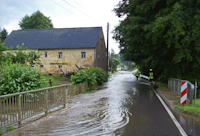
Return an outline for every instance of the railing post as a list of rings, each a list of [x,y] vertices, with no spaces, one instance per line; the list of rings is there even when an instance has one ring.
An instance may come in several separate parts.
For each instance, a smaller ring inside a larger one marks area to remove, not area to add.
[[[66,103],[68,91],[68,86],[65,86],[64,93],[64,109],[66,107]]]
[[[195,86],[194,99],[194,106],[196,106],[196,98],[197,86],[197,82],[195,82]]]
[[[48,90],[49,89],[45,90],[45,106],[46,104],[45,110],[45,114],[48,114]]]
[[[174,82],[173,90],[175,93],[175,79]]]
[[[21,123],[21,102],[20,93],[18,96],[18,124],[20,127]]]

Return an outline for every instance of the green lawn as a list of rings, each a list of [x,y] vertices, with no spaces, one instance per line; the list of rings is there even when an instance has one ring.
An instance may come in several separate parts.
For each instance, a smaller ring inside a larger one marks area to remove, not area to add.
[[[49,80],[50,78],[53,83],[52,84],[52,86],[56,86],[60,84],[56,83],[56,81],[70,81],[70,77],[65,77],[62,75],[43,75],[43,77],[46,81],[47,83],[48,81],[48,86],[46,87],[50,87]]]
[[[198,99],[197,98],[196,103],[194,107],[194,102],[193,100],[193,104],[188,104],[184,105],[178,104],[180,105],[175,105],[174,108],[176,108],[186,112],[193,113],[200,115],[200,99]]]

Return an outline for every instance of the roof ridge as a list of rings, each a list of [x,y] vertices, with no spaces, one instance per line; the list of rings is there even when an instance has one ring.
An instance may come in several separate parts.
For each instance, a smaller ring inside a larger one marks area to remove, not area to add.
[[[40,49],[67,48],[94,48],[96,47],[99,36],[102,31],[102,27],[78,27],[74,28],[50,28],[30,29],[25,29],[16,31],[12,31],[4,41],[5,45],[4,46],[8,47],[13,46],[11,47],[15,48],[15,46],[19,44],[24,43],[24,47],[26,47],[30,49]]]
[[[102,28],[102,26],[98,26],[94,27],[78,27],[64,28],[40,28],[28,29],[14,30],[11,32],[18,31],[26,31],[39,30],[55,30],[68,29],[80,29],[93,28]]]

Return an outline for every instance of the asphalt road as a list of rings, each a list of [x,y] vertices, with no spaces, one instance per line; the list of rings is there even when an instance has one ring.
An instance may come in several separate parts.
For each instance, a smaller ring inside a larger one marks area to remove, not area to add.
[[[122,71],[115,74],[110,78],[108,82],[103,85],[100,89],[89,93],[81,94],[77,96],[69,98],[70,100],[68,104],[70,108],[63,109],[57,113],[51,116],[46,119],[42,119],[39,123],[28,127],[22,131],[13,135],[19,136],[26,135],[67,135],[65,136],[72,135],[76,136],[89,135],[109,135],[113,136],[117,135],[128,136],[178,136],[180,135],[179,131],[166,111],[151,88],[147,84],[139,82],[136,79],[130,72],[126,71]]]

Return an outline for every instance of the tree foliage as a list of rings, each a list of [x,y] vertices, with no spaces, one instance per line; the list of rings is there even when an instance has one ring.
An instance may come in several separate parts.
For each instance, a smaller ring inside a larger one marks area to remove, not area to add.
[[[4,95],[13,93],[20,92],[37,89],[45,87],[47,83],[43,80],[42,75],[42,73],[38,71],[34,68],[33,67],[17,63],[15,64],[7,63],[3,63],[5,64],[0,66],[1,71],[0,76],[0,95]]]
[[[8,51],[6,55],[5,56],[7,57],[5,57],[7,61],[14,63],[27,64],[27,63],[31,65],[32,67],[35,64],[40,64],[40,58],[42,54],[39,53],[33,50],[29,50],[28,48],[24,48],[23,46],[23,42],[21,46],[17,45],[17,50],[9,49],[9,53]]]
[[[1,37],[0,40],[0,66],[4,60],[5,56],[3,52],[4,51],[8,48],[4,47],[4,43],[1,41]]]
[[[113,72],[117,71],[117,65],[121,64],[120,63],[120,61],[118,59],[114,58],[113,57],[113,61],[110,57],[109,60],[109,66],[110,68],[112,64],[113,70]],[[112,61],[112,62],[111,63],[111,61]]]
[[[53,23],[52,25],[50,17],[48,17],[44,16],[43,12],[42,14],[39,10],[35,12],[31,15],[30,16],[26,15],[23,17],[19,23],[20,28],[23,29],[27,29],[42,28],[53,28]]]
[[[4,28],[3,29],[0,33],[0,37],[2,40],[3,42],[5,40],[8,34],[7,30]]]
[[[133,61],[140,67],[140,71],[147,75],[150,68],[154,69],[154,74],[155,78],[160,79],[164,81],[171,77],[176,78],[189,79],[194,78],[198,79],[200,72],[198,69],[200,65],[200,20],[200,0],[150,0],[122,0],[114,10],[117,16],[120,17],[124,16],[126,18],[120,22],[120,25],[115,28],[114,33],[114,37],[120,44],[121,52],[123,55],[125,60]]]

